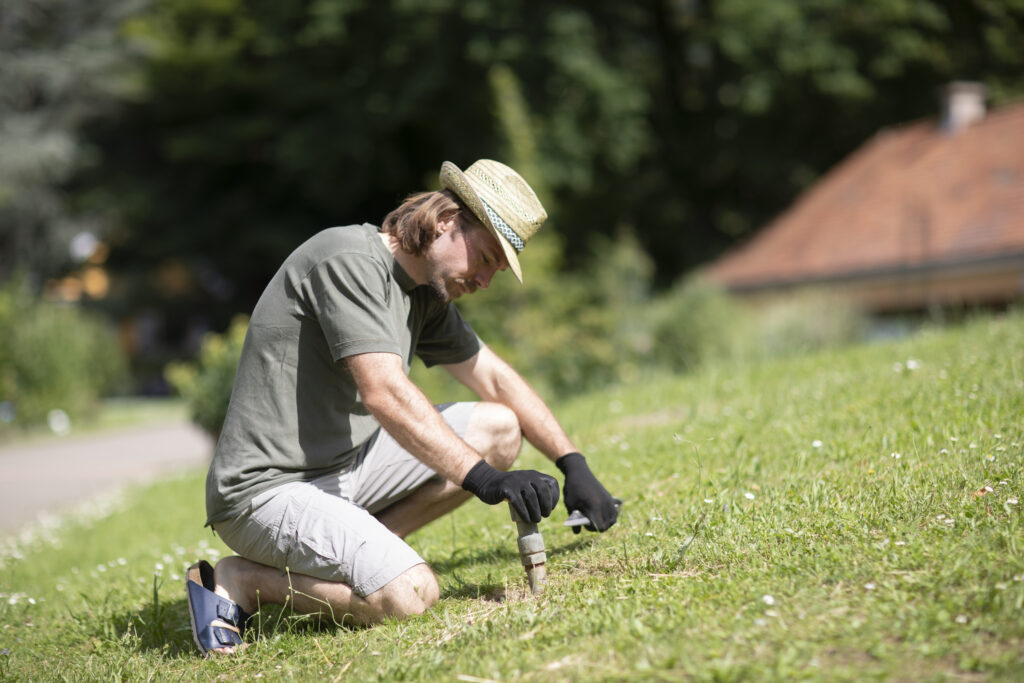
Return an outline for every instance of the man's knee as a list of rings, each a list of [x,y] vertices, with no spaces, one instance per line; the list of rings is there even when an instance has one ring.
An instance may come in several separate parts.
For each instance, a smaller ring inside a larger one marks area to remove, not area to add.
[[[502,404],[486,402],[481,402],[474,407],[466,437],[467,442],[477,449],[492,466],[501,470],[508,470],[517,459],[522,443],[522,432],[517,416],[512,410]]]
[[[440,596],[438,582],[432,570],[425,563],[415,565],[374,593],[367,596],[367,602],[376,603],[382,617],[405,618],[421,614],[438,601]]]

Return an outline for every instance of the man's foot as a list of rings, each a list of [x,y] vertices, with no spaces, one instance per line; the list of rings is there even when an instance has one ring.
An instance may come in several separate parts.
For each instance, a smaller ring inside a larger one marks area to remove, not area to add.
[[[246,569],[256,564],[237,555],[223,558],[217,564],[213,574],[215,587],[211,589],[219,596],[235,603],[246,613],[253,614],[258,610],[259,605],[249,599],[249,592],[243,584],[243,579],[246,575]]]

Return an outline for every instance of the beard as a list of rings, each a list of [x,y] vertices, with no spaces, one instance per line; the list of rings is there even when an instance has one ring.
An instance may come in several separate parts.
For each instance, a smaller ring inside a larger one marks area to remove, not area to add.
[[[428,288],[433,298],[438,302],[444,304],[450,303],[464,292],[468,294],[475,292],[477,288],[475,284],[471,284],[462,279],[448,280],[439,275],[435,275],[428,283]],[[456,293],[452,294],[453,289]]]
[[[429,281],[427,287],[432,297],[439,303],[446,304],[451,302],[452,298],[443,279],[439,277],[435,277]]]

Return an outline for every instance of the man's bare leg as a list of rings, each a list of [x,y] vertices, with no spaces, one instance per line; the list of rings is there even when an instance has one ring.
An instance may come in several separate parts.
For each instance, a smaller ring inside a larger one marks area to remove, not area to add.
[[[440,599],[437,578],[426,564],[416,565],[385,586],[364,598],[357,595],[344,583],[327,581],[300,574],[283,574],[280,570],[233,555],[218,562],[215,569],[216,593],[235,602],[246,612],[253,613],[263,604],[289,605],[297,612],[307,614],[322,613],[338,622],[368,625],[376,623],[389,616],[402,618],[422,613]],[[482,402],[473,407],[465,439],[495,468],[508,470],[518,455],[522,441],[519,423],[513,411],[499,404]],[[460,486],[446,481],[432,481],[375,516],[397,536],[403,537],[457,507],[472,496]],[[218,654],[233,654],[236,647],[210,650]]]
[[[513,411],[500,404],[481,401],[474,406],[464,440],[481,454],[488,463],[499,470],[507,471],[518,456],[522,442],[520,425]],[[432,480],[406,497],[375,514],[376,518],[395,534],[402,538],[449,512],[468,500],[473,495],[462,489],[460,485],[444,480]]]
[[[236,602],[243,611],[254,613],[264,604],[286,605],[303,614],[320,614],[339,623],[370,625],[389,617],[403,618],[420,614],[438,601],[439,587],[435,576],[426,564],[415,565],[383,587],[365,597],[360,597],[345,583],[327,581],[302,574],[286,574],[275,568],[253,562],[238,556],[230,556],[219,561],[215,567],[216,594]],[[235,647],[210,650],[218,654],[233,654]]]

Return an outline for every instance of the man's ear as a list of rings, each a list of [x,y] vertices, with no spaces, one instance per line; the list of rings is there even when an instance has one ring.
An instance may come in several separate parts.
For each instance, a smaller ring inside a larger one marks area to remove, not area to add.
[[[458,214],[455,210],[450,212],[446,212],[440,215],[435,226],[435,236],[438,237],[447,232],[458,227]]]

